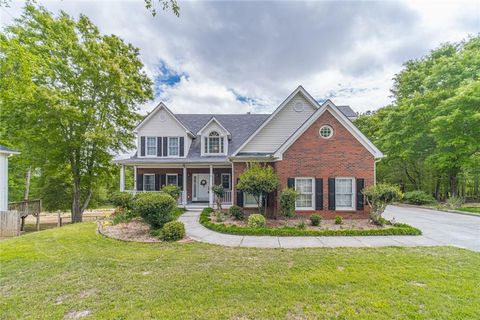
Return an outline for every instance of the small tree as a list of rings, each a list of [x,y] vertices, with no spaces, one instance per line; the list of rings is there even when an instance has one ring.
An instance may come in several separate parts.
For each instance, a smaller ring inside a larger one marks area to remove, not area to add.
[[[264,214],[263,205],[263,199],[265,195],[277,189],[279,183],[278,178],[275,173],[271,166],[262,166],[258,164],[252,164],[241,174],[239,178],[239,182],[237,188],[253,196],[257,204],[258,209],[259,213]]]
[[[295,210],[295,203],[297,198],[299,194],[298,193],[295,189],[291,188],[285,188],[282,192],[280,196],[280,200],[281,208],[283,215],[287,218],[291,218],[294,216]]]
[[[392,203],[393,201],[402,199],[403,194],[398,186],[384,183],[373,185],[368,187],[363,190],[363,194],[365,195],[367,203],[371,208],[370,217],[373,222],[380,225],[382,224],[382,215],[388,204]]]
[[[218,210],[222,210],[221,205],[222,199],[224,195],[224,189],[222,185],[213,185],[211,189],[214,194],[215,198],[215,202]]]

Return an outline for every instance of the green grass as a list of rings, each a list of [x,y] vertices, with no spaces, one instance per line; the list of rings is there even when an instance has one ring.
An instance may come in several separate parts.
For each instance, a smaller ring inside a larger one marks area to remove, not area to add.
[[[286,227],[286,226],[274,228],[270,227],[257,228],[231,225],[227,225],[220,223],[214,223],[210,221],[211,208],[205,208],[200,215],[200,223],[207,228],[221,233],[239,235],[270,236],[376,236],[399,235],[422,235],[421,231],[418,229],[406,224],[396,223],[393,227],[384,229],[354,230],[349,229],[335,230],[304,230],[293,227]]]
[[[480,207],[462,207],[457,210],[467,212],[471,213],[475,213],[480,214]]]
[[[478,270],[480,254],[461,249],[444,247],[434,248],[366,248],[266,249],[230,248],[197,243],[168,243],[146,244],[117,241],[96,234],[93,221],[39,232],[0,242],[0,307],[2,319],[61,319],[69,313],[87,310],[91,312],[90,318],[101,319],[361,319],[480,319],[480,274]]]

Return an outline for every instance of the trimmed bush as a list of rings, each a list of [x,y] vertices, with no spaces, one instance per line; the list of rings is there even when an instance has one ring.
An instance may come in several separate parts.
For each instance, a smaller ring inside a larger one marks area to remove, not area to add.
[[[248,218],[248,226],[252,228],[264,228],[266,225],[266,220],[264,216],[260,214],[251,214]]]
[[[236,205],[232,205],[229,209],[229,214],[237,220],[243,220],[244,218],[244,212],[242,208]]]
[[[133,207],[133,199],[134,199],[132,194],[127,192],[114,192],[110,197],[110,201],[115,207],[119,207],[125,209],[132,209]]]
[[[319,226],[321,221],[321,216],[317,214],[312,214],[310,217],[311,225],[314,226]]]
[[[172,198],[169,194],[165,193],[142,193],[138,194],[134,202],[134,211],[146,221],[153,228],[160,228],[166,223],[174,219],[173,212],[176,207],[176,200]]]
[[[286,218],[290,218],[294,217],[295,213],[295,203],[297,198],[299,194],[298,193],[295,189],[291,188],[285,188],[282,192],[280,196],[280,202],[282,213]]]
[[[162,187],[161,191],[168,194],[173,198],[176,200],[178,199],[181,193],[181,188],[175,185],[166,185]]]
[[[161,231],[160,238],[164,241],[177,241],[183,239],[185,236],[185,228],[183,223],[179,221],[173,221],[166,223],[163,227]]]
[[[429,194],[421,190],[416,190],[414,191],[406,192],[404,195],[404,201],[407,203],[418,205],[422,205],[436,202],[435,198]]]
[[[343,220],[344,219],[340,216],[336,216],[335,219],[335,224],[339,225],[342,224]]]

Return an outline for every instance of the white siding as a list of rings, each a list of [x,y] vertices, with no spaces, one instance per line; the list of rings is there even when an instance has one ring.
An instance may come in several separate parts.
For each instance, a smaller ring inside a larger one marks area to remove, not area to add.
[[[179,124],[177,120],[170,115],[164,108],[159,110],[150,118],[138,129],[137,136],[137,147],[139,157],[140,155],[140,137],[143,136],[161,136],[159,137],[172,136],[185,137],[185,155],[187,154],[191,144],[191,138],[187,134],[185,129]]]
[[[316,110],[315,106],[308,102],[301,93],[297,93],[279,113],[267,123],[267,125],[260,130],[246,146],[241,149],[240,152],[274,152],[291,136],[293,132],[301,126]],[[298,104],[303,106],[303,111],[297,112],[294,107]]]

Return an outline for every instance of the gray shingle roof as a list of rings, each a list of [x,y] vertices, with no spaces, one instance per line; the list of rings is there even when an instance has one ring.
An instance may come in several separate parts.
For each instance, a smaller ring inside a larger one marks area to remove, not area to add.
[[[344,105],[342,106],[337,106],[338,109],[347,117],[357,117],[357,115],[355,111],[349,106],[348,105]]]
[[[0,153],[5,153],[14,154],[19,153],[18,151],[5,147],[7,146],[0,145]]]

